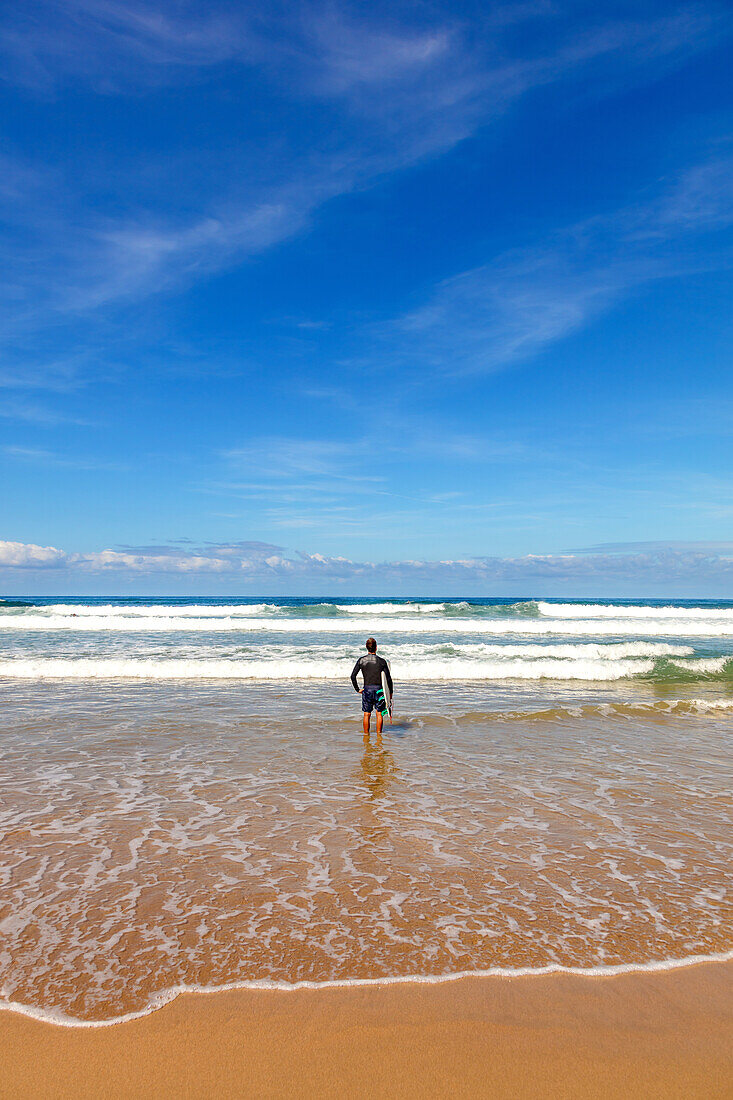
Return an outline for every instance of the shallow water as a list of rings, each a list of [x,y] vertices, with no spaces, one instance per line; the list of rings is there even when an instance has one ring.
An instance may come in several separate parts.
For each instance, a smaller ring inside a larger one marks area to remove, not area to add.
[[[633,673],[615,679],[505,677],[431,682],[400,677],[407,660],[398,646],[412,646],[414,661],[428,660],[413,637],[387,645],[397,684],[395,722],[380,743],[362,744],[358,699],[346,680],[152,677],[0,677],[0,983],[5,1001],[82,1020],[104,1020],[143,1010],[167,989],[248,981],[317,981],[445,975],[469,970],[647,965],[730,950],[733,826],[731,723],[733,698],[727,679],[702,669],[685,677]],[[150,635],[103,628],[48,633],[0,628],[6,661],[187,660],[180,646],[201,644],[166,636],[164,657]],[[636,613],[636,633],[609,642],[628,651],[606,654],[603,641],[551,639],[554,657],[516,651],[533,643],[517,631],[505,640],[506,653],[476,651],[457,660],[598,663],[660,659],[644,650],[646,619]],[[324,639],[310,618],[302,652],[286,661],[290,677],[330,644],[357,655],[349,638]],[[679,660],[720,660],[731,633],[698,640]],[[283,660],[265,639],[252,660]],[[685,649],[672,633],[661,644]],[[196,660],[222,660],[207,649]]]

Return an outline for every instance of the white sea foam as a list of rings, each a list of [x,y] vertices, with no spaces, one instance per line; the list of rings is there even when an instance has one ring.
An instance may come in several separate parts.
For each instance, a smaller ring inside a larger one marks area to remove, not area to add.
[[[449,609],[467,611],[476,610],[490,613],[496,609],[495,605],[491,606],[472,605],[465,601],[453,604],[442,602],[431,603],[407,601],[399,602],[390,601],[359,604],[332,603],[326,600],[321,603],[276,604],[265,602],[246,604],[225,603],[220,605],[208,604],[63,604],[32,605],[34,612],[52,615],[58,614],[79,616],[98,615],[117,617],[160,617],[175,618],[218,617],[241,617],[284,614],[307,615],[317,608],[330,607],[337,611],[352,615],[397,614],[417,615],[431,613],[440,614]],[[0,602],[0,614],[25,614],[26,608],[4,607]]]
[[[0,1000],[0,1011],[7,1011],[61,1027],[79,1029],[100,1029],[144,1018],[163,1008],[182,995],[194,993],[205,995],[238,991],[263,991],[293,993],[304,990],[320,991],[337,988],[378,988],[395,985],[439,985],[467,980],[492,978],[525,979],[556,974],[565,974],[579,977],[601,979],[630,974],[646,974],[672,971],[698,965],[722,963],[733,961],[733,950],[722,952],[656,960],[650,962],[588,967],[553,964],[535,967],[494,967],[485,969],[463,970],[439,975],[419,974],[395,975],[376,978],[350,978],[321,981],[301,981],[287,982],[263,978],[208,985],[196,984],[182,984],[161,991],[151,996],[144,1008],[109,1018],[96,1020],[81,1019],[64,1012],[7,1000]]]
[[[345,680],[350,674],[354,661],[309,657],[299,659],[232,659],[211,657],[196,659],[149,657],[114,658],[108,657],[13,657],[0,659],[0,678],[31,679],[130,679],[173,680],[178,679]],[[400,681],[442,680],[446,681],[514,679],[529,680],[556,679],[594,681],[612,681],[652,672],[655,666],[653,658],[566,658],[538,656],[534,658],[498,657],[492,660],[478,657],[471,659],[456,657],[427,657],[401,660],[399,666]],[[674,664],[682,670],[705,672],[720,670],[725,662],[716,661],[687,665],[679,658]]]
[[[659,620],[664,619],[684,620],[693,619],[700,619],[710,622],[720,621],[733,622],[733,608],[716,608],[669,606],[622,605],[602,604],[565,604],[540,601],[537,606],[541,615],[553,618],[586,619],[593,618],[607,618],[622,619],[626,618]]]
[[[267,603],[241,605],[230,604],[218,605],[202,605],[122,604],[62,604],[34,605],[32,609],[4,608],[0,605],[0,623],[6,617],[16,619],[26,617],[46,616],[50,617],[127,619],[148,618],[180,619],[249,617],[275,614],[281,610],[291,610]]]
[[[518,657],[617,659],[635,657],[686,657],[694,654],[694,647],[660,642],[632,641],[617,643],[612,642],[555,643],[496,644],[486,643],[428,643],[396,644],[390,647],[390,653],[394,658],[444,653],[483,656]]]
[[[77,618],[144,619],[160,618],[174,620],[178,619],[223,618],[231,619],[267,616],[276,618],[286,616],[307,618],[316,610],[328,609],[349,616],[445,614],[447,607],[469,611],[469,604],[423,603],[399,603],[387,602],[367,604],[333,604],[329,602],[310,604],[277,604],[262,602],[250,604],[197,604],[181,605],[159,604],[49,604],[44,606],[34,605],[30,608],[4,607],[0,602],[0,621],[5,617],[19,618],[40,615],[50,618],[58,616]]]
[[[0,634],[13,631],[126,632],[170,633],[181,632],[239,633],[334,634],[363,634],[366,630],[389,638],[399,634],[526,636],[556,635],[578,637],[654,637],[733,637],[733,619],[694,619],[673,621],[669,619],[552,619],[512,618],[482,619],[378,617],[371,619],[327,618],[293,619],[262,617],[179,618],[163,617],[119,617],[115,615],[54,615],[25,614],[13,616],[0,615]]]
[[[705,658],[696,658],[685,661],[683,667],[690,671],[706,673],[714,673],[721,672],[732,659],[726,655],[721,657]]]
[[[346,617],[379,616],[413,618],[428,616],[459,617],[521,617],[533,614],[555,619],[624,619],[733,621],[733,608],[691,607],[670,604],[661,606],[520,601],[513,604],[479,604],[468,601],[450,602],[388,601],[361,603],[273,603],[264,601],[250,604],[223,603],[219,604],[104,604],[62,603],[21,607],[0,604],[0,619],[40,616],[51,619],[57,616],[129,619],[169,619],[281,617],[316,618],[315,612],[325,607]]]

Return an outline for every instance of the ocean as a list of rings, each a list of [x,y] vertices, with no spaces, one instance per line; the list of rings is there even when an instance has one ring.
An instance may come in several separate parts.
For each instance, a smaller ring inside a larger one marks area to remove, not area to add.
[[[731,868],[733,864],[733,601],[285,599],[20,599],[0,601],[0,1005],[69,1024],[102,1024],[146,1013],[184,989],[449,979],[463,973],[538,973],[560,968],[598,974],[731,956]],[[360,703],[347,677],[369,633],[390,662],[395,684],[394,726],[362,743]]]

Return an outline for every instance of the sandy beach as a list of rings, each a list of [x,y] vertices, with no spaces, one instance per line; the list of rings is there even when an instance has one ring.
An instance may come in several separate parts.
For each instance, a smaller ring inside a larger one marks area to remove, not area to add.
[[[725,0],[388,1],[24,0],[1,8],[0,259],[0,1100],[216,1100],[283,1097],[308,1100],[733,1100],[733,373],[729,368],[733,234],[733,23]]]
[[[728,1098],[733,1090],[733,963],[699,965],[672,972],[638,973],[600,979],[568,975],[511,979],[468,979],[442,984],[415,984],[291,992],[243,991],[185,995],[141,1020],[100,1028],[65,1028],[8,1012],[0,1015],[1,1089],[2,1097],[360,1096],[381,1097],[456,1096],[592,1098]]]

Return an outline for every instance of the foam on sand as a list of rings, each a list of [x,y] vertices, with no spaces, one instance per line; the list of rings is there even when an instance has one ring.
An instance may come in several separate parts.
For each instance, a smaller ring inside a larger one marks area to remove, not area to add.
[[[112,1027],[144,1018],[161,1009],[183,995],[193,993],[208,995],[238,991],[276,991],[290,994],[302,990],[325,991],[330,989],[377,988],[405,985],[442,985],[470,979],[477,980],[491,978],[528,979],[559,974],[591,979],[612,978],[627,974],[665,973],[705,964],[733,962],[733,950],[727,952],[666,959],[648,963],[587,967],[571,967],[554,964],[538,967],[495,967],[479,970],[467,970],[438,975],[410,974],[371,979],[356,978],[317,982],[304,980],[292,982],[274,981],[265,978],[226,983],[219,985],[187,984],[172,987],[151,996],[143,1009],[110,1018],[97,1020],[81,1019],[59,1010],[48,1009],[0,999],[0,1011],[7,1011],[61,1027],[77,1029],[96,1029]]]

